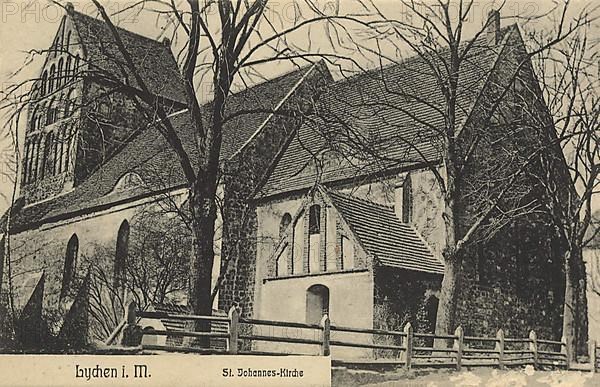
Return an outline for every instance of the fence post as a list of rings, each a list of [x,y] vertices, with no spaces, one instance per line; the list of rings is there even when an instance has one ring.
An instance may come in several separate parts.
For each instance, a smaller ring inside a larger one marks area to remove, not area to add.
[[[504,356],[505,338],[504,333],[502,329],[499,329],[496,336],[496,346],[495,348],[498,354],[498,358],[499,368],[501,369],[505,369],[504,360]]]
[[[529,336],[529,340],[530,340],[529,344],[529,348],[533,355],[533,365],[536,370],[538,367],[538,349],[537,336],[535,332],[536,331],[531,330]]]
[[[597,369],[597,344],[595,340],[592,340],[589,345],[589,355],[591,367],[591,372],[595,373]]]
[[[457,371],[460,371],[462,366],[462,356],[463,348],[464,334],[463,330],[461,326],[458,326],[455,331],[455,333],[454,333],[456,337],[454,341],[454,348],[456,351],[456,367]]]
[[[567,341],[565,336],[561,336],[561,347],[560,352],[565,355],[566,363],[566,370],[570,369],[571,361],[572,363],[571,355],[570,351],[567,345]]]
[[[229,354],[238,354],[239,325],[239,312],[235,306],[232,306],[229,311],[228,315],[229,319],[229,328],[228,351]]]
[[[409,321],[404,328],[404,332],[406,335],[405,340],[405,350],[404,354],[405,362],[405,369],[410,370],[411,368],[412,361],[413,341],[414,339],[412,326]]]
[[[329,356],[330,354],[330,320],[328,315],[324,315],[321,321],[321,325],[323,332],[322,336],[321,355],[324,356]]]

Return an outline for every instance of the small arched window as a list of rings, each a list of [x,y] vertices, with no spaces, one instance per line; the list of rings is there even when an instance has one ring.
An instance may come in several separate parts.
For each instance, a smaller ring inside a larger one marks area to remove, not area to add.
[[[306,323],[311,324],[319,324],[324,315],[329,315],[329,305],[330,295],[329,288],[323,285],[317,284],[319,285],[314,285],[308,288],[306,302]]]
[[[65,257],[65,261],[63,273],[63,278],[60,296],[61,300],[67,295],[71,285],[73,279],[75,278],[76,274],[77,263],[79,246],[79,241],[77,235],[74,233],[68,242]]]
[[[279,235],[280,241],[285,235],[286,237],[287,230],[292,220],[292,218],[290,214],[289,213],[285,213],[282,218],[280,223],[279,230]]]
[[[117,289],[124,285],[126,269],[126,264],[128,253],[128,249],[130,228],[129,224],[127,220],[123,220],[118,231],[117,237],[116,248],[115,260],[114,265],[114,288]]]
[[[42,95],[42,96],[46,94],[47,84],[47,80],[48,76],[47,71],[44,71],[42,75],[42,82],[40,91],[40,95]]]
[[[57,88],[61,86],[64,82],[64,75],[63,71],[64,63],[63,58],[60,58],[58,64],[57,83]]]
[[[56,68],[54,64],[53,64],[50,69],[49,82],[49,91],[50,93],[53,92],[55,83],[56,75]]]

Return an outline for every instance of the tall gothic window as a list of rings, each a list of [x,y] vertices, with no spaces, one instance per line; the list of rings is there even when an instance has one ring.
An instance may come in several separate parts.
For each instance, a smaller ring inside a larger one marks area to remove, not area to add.
[[[68,83],[72,78],[72,69],[71,64],[72,66],[72,60],[70,56],[69,56],[66,61],[65,72],[65,83]]]
[[[119,288],[123,285],[125,280],[126,266],[126,262],[128,253],[128,249],[130,228],[128,221],[124,220],[121,225],[118,231],[117,238],[115,259],[114,266],[114,285],[115,289]]]
[[[61,86],[64,82],[64,76],[63,69],[64,63],[63,58],[60,58],[58,63],[57,82],[57,88]]]
[[[320,285],[314,285],[308,288],[306,302],[306,323],[311,324],[319,324],[324,315],[329,315],[329,307],[330,293],[328,287],[318,284]]]
[[[55,82],[56,76],[56,68],[54,64],[51,67],[50,71],[49,80],[49,92],[52,93],[54,89]]]
[[[46,116],[46,125],[49,125],[55,122],[55,112],[56,108],[55,103],[55,99],[53,98],[50,102],[47,107]]]
[[[25,144],[25,148],[24,150],[25,156],[22,169],[22,184],[26,184],[28,180],[29,176],[28,175],[28,167],[31,156],[31,145],[29,141],[28,140]]]
[[[308,248],[309,258],[308,266],[309,272],[320,272],[320,251],[321,245],[320,241],[321,227],[321,207],[318,205],[312,205],[309,209],[309,244]]]
[[[31,130],[36,130],[37,121],[38,113],[38,107],[36,106],[31,116],[30,123]]]
[[[75,277],[76,273],[78,253],[79,247],[79,241],[77,235],[74,233],[68,242],[65,257],[65,261],[63,273],[63,277],[61,290],[60,297],[62,299],[67,295],[71,285],[72,281]]]
[[[48,77],[47,71],[44,71],[42,76],[41,91],[40,93],[42,96],[46,94]]]

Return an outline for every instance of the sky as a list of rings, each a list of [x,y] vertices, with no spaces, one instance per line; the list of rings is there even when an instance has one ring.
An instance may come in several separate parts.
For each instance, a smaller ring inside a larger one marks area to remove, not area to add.
[[[43,56],[37,54],[31,61],[31,51],[46,49],[50,46],[64,12],[62,8],[48,1],[22,1],[0,0],[0,74],[1,90],[25,80],[37,77],[43,62]],[[163,23],[157,21],[155,15],[145,11],[138,13],[128,9],[134,1],[102,1],[109,14],[117,13],[114,24],[152,38],[162,39],[166,32],[162,30]],[[508,0],[502,11],[504,25],[518,22],[522,24],[524,20],[513,17],[517,15],[526,16],[541,15],[548,11],[557,0]],[[269,4],[279,29],[289,26],[294,16],[301,12],[306,17],[310,12],[290,0],[271,0]],[[481,28],[488,11],[499,3],[489,0],[474,2],[472,17],[465,26],[464,36],[469,37]],[[324,37],[324,31],[312,29],[309,34],[305,29],[294,36],[294,44],[305,47],[323,46],[325,50],[329,44]],[[401,6],[397,0],[373,1],[388,16],[410,22],[411,14]],[[331,11],[337,8],[343,12],[362,12],[357,2],[350,0],[324,1],[316,0],[316,4],[322,9]],[[0,135],[0,169],[5,172],[9,170],[9,160],[15,155],[9,139]],[[0,212],[5,212],[13,185],[4,172],[0,178]],[[274,77],[292,69],[290,65],[279,65],[261,68],[261,77],[251,77],[250,83],[262,81],[263,77],[269,78]],[[93,3],[85,1],[72,1],[76,10],[92,15],[97,14]],[[22,144],[24,125],[21,119],[17,131],[19,144]],[[577,9],[589,2],[583,0],[571,0],[573,9]],[[173,51],[177,52],[181,47],[181,42],[173,42]],[[535,29],[538,22],[530,22],[526,27]],[[369,66],[369,59],[364,59],[364,65]],[[206,99],[201,95],[200,100]]]

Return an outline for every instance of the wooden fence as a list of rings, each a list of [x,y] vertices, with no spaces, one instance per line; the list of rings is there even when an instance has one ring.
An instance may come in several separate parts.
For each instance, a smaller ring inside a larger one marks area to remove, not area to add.
[[[516,366],[531,365],[537,368],[553,368],[570,369],[570,360],[565,340],[557,341],[541,339],[532,330],[527,338],[515,338],[505,337],[503,330],[499,330],[495,337],[466,336],[460,326],[450,335],[442,335],[414,332],[410,322],[401,331],[361,328],[331,325],[328,316],[324,316],[320,324],[316,324],[240,318],[238,310],[232,307],[227,316],[208,316],[171,314],[163,312],[153,312],[137,311],[135,306],[128,308],[128,314],[124,319],[127,323],[122,328],[127,332],[127,326],[135,323],[139,318],[202,321],[212,326],[203,332],[148,329],[141,333],[145,335],[169,336],[217,339],[223,340],[226,344],[220,348],[193,346],[144,345],[142,349],[175,352],[189,352],[215,354],[289,355],[292,353],[260,351],[252,350],[252,342],[266,342],[313,346],[319,348],[319,355],[330,356],[332,347],[341,347],[371,350],[373,355],[368,359],[360,360],[351,360],[333,357],[334,364],[350,365],[358,363],[365,365],[387,364],[407,368],[426,367],[454,368],[459,370],[463,367],[497,367],[502,369]],[[256,334],[253,328],[260,326],[280,327],[287,329],[293,328],[317,332],[314,338],[290,337],[268,334]],[[598,368],[596,354],[598,348],[594,342],[589,349],[594,373]],[[365,334],[369,340],[331,339],[340,332],[353,334],[350,338],[356,339]],[[213,325],[226,325],[227,329],[211,329]],[[111,341],[117,336],[113,332]]]

